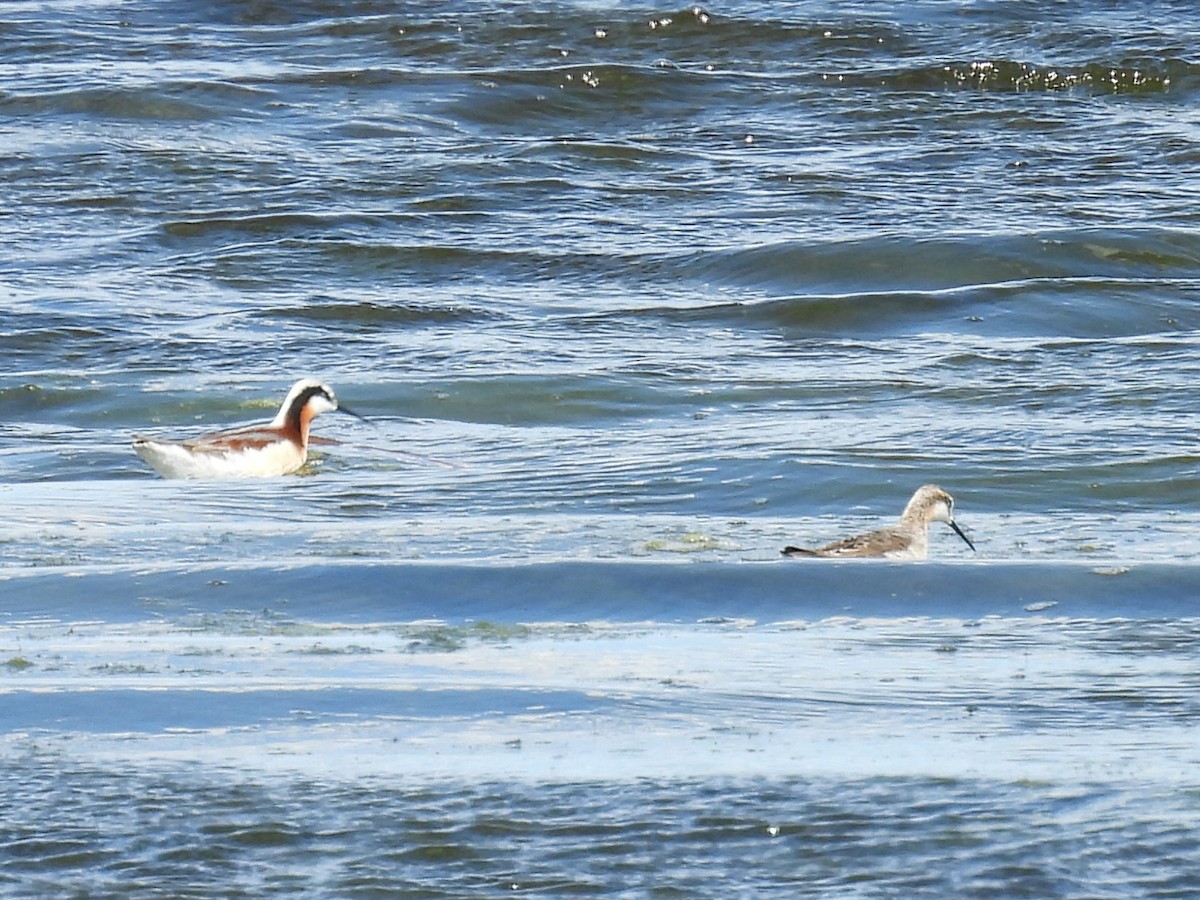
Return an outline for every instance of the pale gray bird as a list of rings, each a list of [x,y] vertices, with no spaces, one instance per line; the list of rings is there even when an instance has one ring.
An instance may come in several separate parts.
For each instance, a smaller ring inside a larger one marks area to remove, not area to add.
[[[916,491],[904,509],[898,524],[837,541],[817,549],[811,549],[788,546],[780,552],[789,557],[862,558],[869,557],[902,560],[923,560],[927,558],[929,525],[936,520],[948,524],[974,552],[975,547],[953,518],[953,498],[945,491],[934,485],[924,485]]]

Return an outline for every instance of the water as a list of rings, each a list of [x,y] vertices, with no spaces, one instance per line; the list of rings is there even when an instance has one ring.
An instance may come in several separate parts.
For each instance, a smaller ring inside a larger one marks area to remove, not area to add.
[[[1200,474],[1196,449],[1200,271],[1196,26],[1190,4],[805,3],[656,8],[624,3],[452,3],[7,3],[0,11],[0,728],[0,891],[25,896],[731,896],[1193,897],[1199,885],[1192,844],[1200,811],[1195,660]],[[372,425],[329,414],[316,431],[343,443],[320,448],[304,476],[242,484],[159,481],[128,448],[134,433],[182,435],[271,414],[293,379],[318,374]],[[797,562],[777,557],[783,544],[816,544],[893,519],[917,485],[947,487],[979,553],[936,525],[927,564]]]

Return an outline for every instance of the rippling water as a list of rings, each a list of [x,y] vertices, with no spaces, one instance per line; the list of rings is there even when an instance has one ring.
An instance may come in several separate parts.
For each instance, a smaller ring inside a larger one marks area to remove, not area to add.
[[[1196,676],[1200,463],[1195,436],[1200,376],[1200,128],[1194,8],[1185,3],[735,3],[709,8],[600,3],[13,2],[0,12],[0,687],[3,890],[40,896],[619,894],[700,897],[775,891],[824,896],[1194,896],[1192,844],[1199,811]],[[162,482],[131,453],[132,434],[182,435],[271,414],[292,380],[317,374],[372,424],[327,415],[306,476],[242,484]],[[936,525],[926,565],[782,561],[780,546],[822,542],[893,519],[918,484],[947,487],[978,554]]]

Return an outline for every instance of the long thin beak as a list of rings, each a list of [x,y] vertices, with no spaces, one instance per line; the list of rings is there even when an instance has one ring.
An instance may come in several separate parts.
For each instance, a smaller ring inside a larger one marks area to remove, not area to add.
[[[973,551],[977,550],[972,542],[953,519],[949,519],[948,523],[951,527]]]
[[[339,403],[336,410],[351,416],[365,422],[369,422],[370,420],[351,409]]]

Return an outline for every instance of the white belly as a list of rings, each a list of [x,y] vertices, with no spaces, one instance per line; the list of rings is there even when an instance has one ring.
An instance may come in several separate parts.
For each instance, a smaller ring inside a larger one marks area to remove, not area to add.
[[[293,473],[306,462],[306,452],[289,441],[274,442],[259,448],[223,451],[212,449],[194,449],[183,444],[161,441],[141,440],[134,443],[135,452],[164,478],[212,479],[250,477],[271,477]]]

